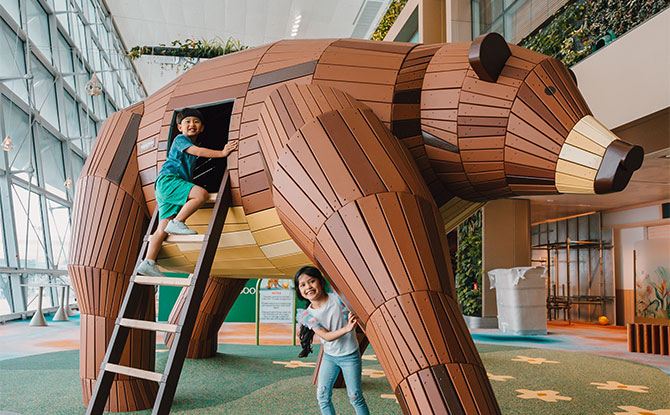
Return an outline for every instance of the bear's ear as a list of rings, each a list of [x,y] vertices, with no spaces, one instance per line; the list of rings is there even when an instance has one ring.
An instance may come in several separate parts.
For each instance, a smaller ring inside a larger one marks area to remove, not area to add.
[[[470,65],[481,80],[495,83],[507,60],[511,55],[511,51],[504,38],[499,33],[489,33],[478,37],[471,43],[468,56]]]

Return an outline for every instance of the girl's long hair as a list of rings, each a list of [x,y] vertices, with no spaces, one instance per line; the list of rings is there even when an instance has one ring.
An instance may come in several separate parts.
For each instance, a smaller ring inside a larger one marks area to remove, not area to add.
[[[326,280],[318,268],[311,266],[304,266],[298,270],[294,277],[294,287],[298,299],[305,301],[308,308],[310,304],[309,300],[305,299],[300,292],[298,279],[302,275],[307,275],[318,280],[322,290],[325,293]],[[306,326],[300,324],[299,338],[302,349],[298,356],[299,358],[303,358],[309,355],[313,351],[311,346],[313,339],[314,331]]]

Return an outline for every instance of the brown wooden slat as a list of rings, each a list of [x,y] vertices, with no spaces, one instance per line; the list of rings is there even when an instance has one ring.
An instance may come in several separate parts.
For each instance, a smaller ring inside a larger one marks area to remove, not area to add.
[[[313,74],[318,62],[317,60],[295,65],[253,76],[250,81],[248,89],[251,90],[262,87]]]

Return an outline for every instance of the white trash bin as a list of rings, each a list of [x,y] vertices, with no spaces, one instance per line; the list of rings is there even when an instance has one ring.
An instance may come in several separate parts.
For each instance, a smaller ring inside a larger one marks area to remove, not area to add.
[[[491,289],[496,289],[498,320],[498,327],[501,332],[518,335],[540,335],[547,334],[546,289],[546,267],[519,267],[508,269],[496,269],[488,272],[491,285]]]

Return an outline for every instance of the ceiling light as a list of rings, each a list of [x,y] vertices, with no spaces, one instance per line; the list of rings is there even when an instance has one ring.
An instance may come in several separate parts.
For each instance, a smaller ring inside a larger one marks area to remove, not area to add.
[[[294,30],[299,28],[299,24],[296,24],[291,27],[294,29]]]
[[[14,147],[13,143],[10,137],[8,136],[6,136],[2,143],[2,149],[7,152],[11,151]]]

